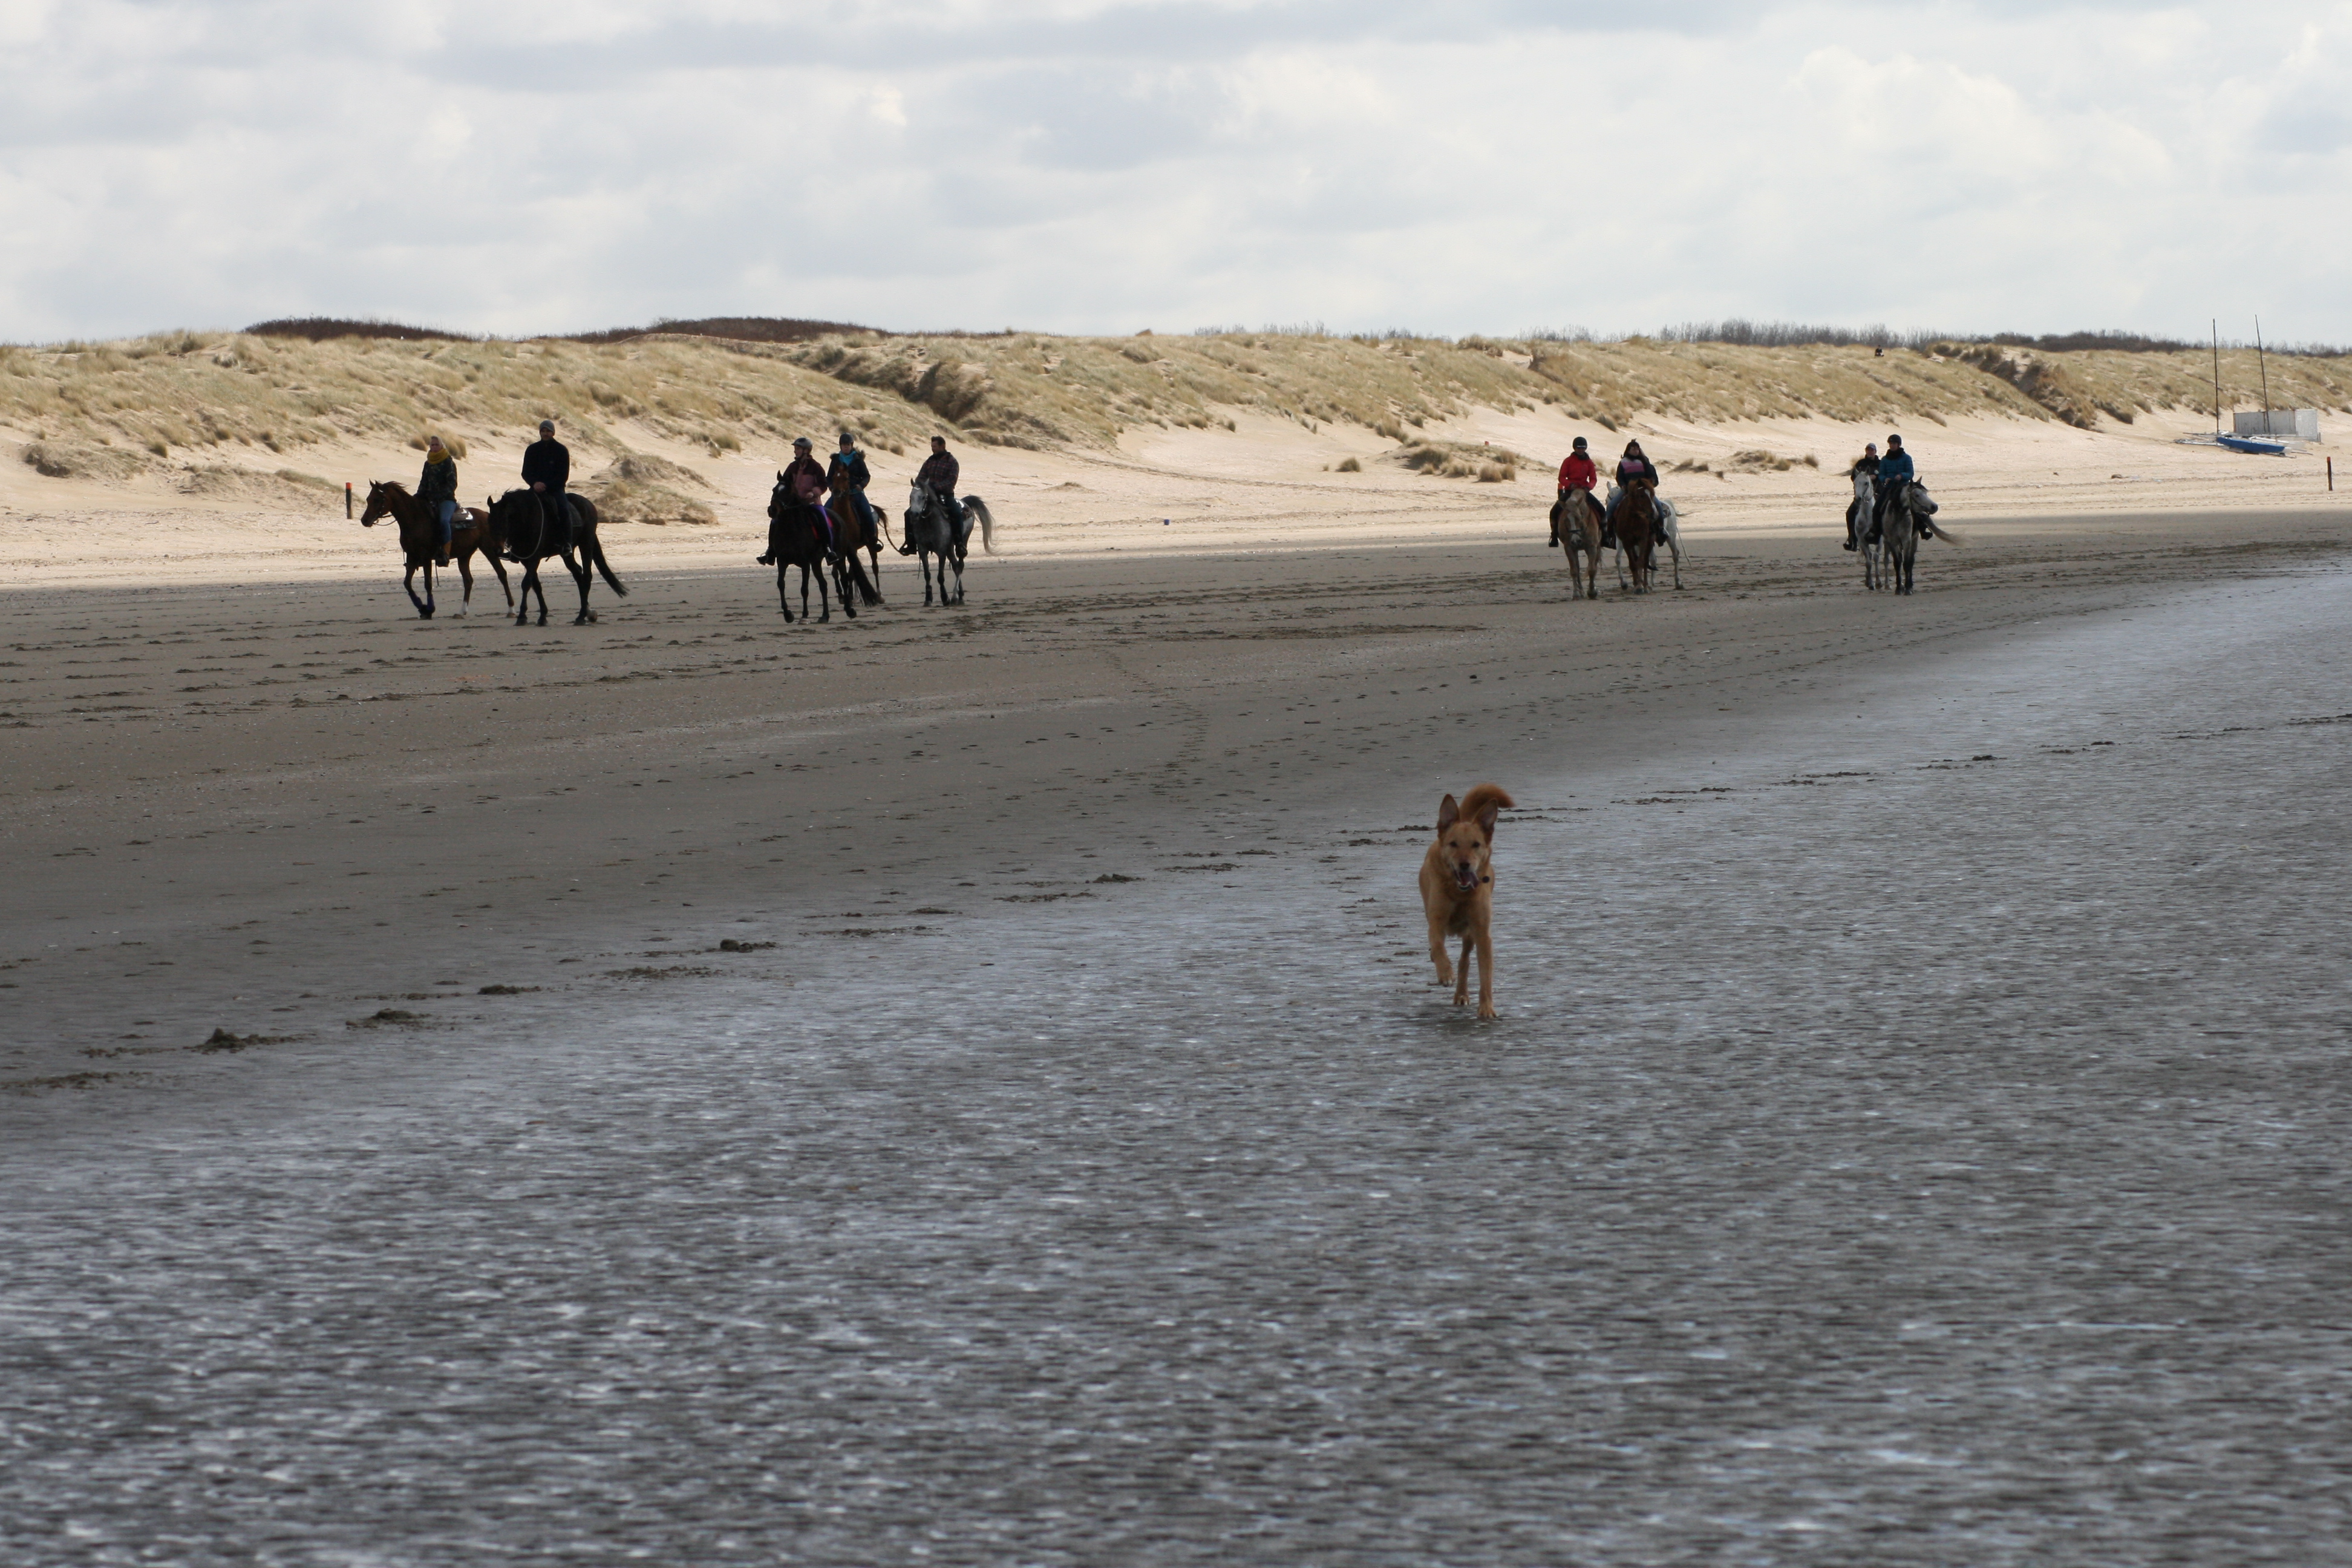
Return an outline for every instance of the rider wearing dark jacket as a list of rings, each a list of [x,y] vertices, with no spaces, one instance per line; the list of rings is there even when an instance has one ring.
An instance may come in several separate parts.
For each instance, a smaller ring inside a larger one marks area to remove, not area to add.
[[[1603,525],[1603,545],[1613,548],[1616,544],[1614,521],[1629,481],[1636,478],[1646,479],[1654,490],[1659,482],[1658,470],[1643,452],[1637,439],[1628,443],[1613,475],[1615,489],[1605,510]]]
[[[1915,466],[1899,435],[1889,435],[1886,455],[1881,459],[1876,470],[1876,499],[1873,517],[1872,533],[1874,537],[1880,532],[1885,511],[1890,501],[1900,489],[1916,480]]]
[[[935,437],[931,440],[932,451],[919,471],[918,482],[952,501],[954,490],[960,479],[960,466],[955,457],[948,451],[944,437]]]
[[[864,453],[856,447],[852,434],[845,430],[840,433],[840,448],[831,457],[826,474],[827,486],[842,489],[848,497],[852,510],[863,525],[864,537],[871,538],[878,532],[874,513],[865,493],[872,479]]]
[[[526,449],[520,474],[526,485],[541,497],[544,516],[551,526],[562,528],[568,522],[563,499],[569,476],[569,450],[554,438],[555,426],[551,420],[541,420],[539,428],[541,438]]]
[[[437,563],[446,567],[448,563],[457,486],[457,474],[455,459],[439,437],[431,437],[415,495],[425,514],[438,527]]]

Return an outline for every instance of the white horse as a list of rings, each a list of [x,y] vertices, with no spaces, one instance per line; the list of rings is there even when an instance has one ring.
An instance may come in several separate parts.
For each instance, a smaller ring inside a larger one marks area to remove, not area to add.
[[[1678,512],[1675,503],[1661,494],[1653,494],[1658,516],[1658,535],[1671,553],[1674,585],[1679,591],[1683,586],[1680,574],[1683,554],[1679,542]],[[1615,563],[1622,588],[1627,587],[1624,552],[1621,544],[1616,549]],[[1608,507],[1614,508],[1622,493],[1622,487],[1612,484],[1607,502]]]
[[[1866,589],[1874,591],[1882,586],[1881,543],[1871,539],[1871,521],[1875,502],[1875,478],[1869,472],[1858,467],[1852,473],[1854,497],[1848,512],[1849,522],[1864,570]]]
[[[1882,526],[1886,555],[1886,577],[1895,594],[1908,596],[1912,592],[1917,542],[1923,537],[1935,537],[1939,531],[1930,519],[1938,508],[1924,485],[1915,481],[1906,482],[1886,506]]]

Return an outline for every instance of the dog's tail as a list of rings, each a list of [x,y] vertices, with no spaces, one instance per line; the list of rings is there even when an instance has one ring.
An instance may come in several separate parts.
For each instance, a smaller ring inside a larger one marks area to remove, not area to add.
[[[1478,820],[1490,806],[1497,808],[1514,808],[1516,804],[1507,792],[1495,784],[1487,783],[1474,786],[1463,797],[1457,808],[1461,818]]]

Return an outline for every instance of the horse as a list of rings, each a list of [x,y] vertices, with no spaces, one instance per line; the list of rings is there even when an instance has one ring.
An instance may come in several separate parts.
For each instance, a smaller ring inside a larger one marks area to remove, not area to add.
[[[1875,482],[1873,473],[1857,467],[1852,474],[1854,496],[1847,513],[1848,525],[1864,570],[1866,590],[1874,591],[1884,585],[1880,542],[1873,537],[1871,526],[1875,502]]]
[[[883,604],[878,590],[878,546],[874,528],[859,516],[853,501],[854,487],[843,477],[835,479],[824,507],[831,522],[832,551],[829,560],[836,591],[846,610],[850,607],[853,579],[865,604],[874,607]],[[870,581],[856,557],[861,549],[872,551],[876,574]]]
[[[961,528],[935,492],[919,483],[910,487],[909,503],[904,518],[905,538],[900,553],[919,553],[925,576],[926,607],[932,604],[931,555],[939,555],[939,602],[942,606],[964,603],[962,572],[974,519],[978,521],[985,551],[993,554],[992,517],[984,501],[974,494],[963,497],[964,520]],[[947,574],[951,565],[957,578],[952,598],[949,595]]]
[[[1652,486],[1652,497],[1655,513],[1653,544],[1664,542],[1671,555],[1674,586],[1679,591],[1683,586],[1680,574],[1683,555],[1679,543],[1678,508],[1670,499],[1655,494]],[[1625,567],[1621,545],[1617,563],[1622,586],[1624,580]],[[1622,486],[1612,486],[1611,501],[1616,503],[1622,492]],[[1650,566],[1654,571],[1654,551]]]
[[[1630,591],[1639,595],[1650,592],[1656,548],[1661,528],[1660,507],[1653,482],[1637,477],[1625,486],[1616,513],[1615,531],[1618,542],[1617,567],[1622,589],[1627,589],[1629,564],[1631,574]]]
[[[434,562],[440,555],[438,521],[421,502],[397,482],[371,481],[366,505],[359,521],[368,528],[388,515],[395,521],[406,561],[403,586],[422,618],[431,619],[436,612],[434,591]],[[449,553],[460,572],[465,590],[457,616],[466,615],[473,584],[469,560],[478,550],[496,574],[511,608],[515,597],[487,527],[487,514],[478,510],[459,507],[453,517]],[[425,595],[419,601],[412,583],[420,568],[425,572]]]
[[[626,596],[628,590],[610,569],[595,533],[599,517],[594,503],[583,495],[568,494],[565,520],[550,524],[538,492],[515,489],[488,502],[488,524],[492,537],[509,558],[524,564],[517,626],[528,622],[530,595],[536,589],[540,602],[539,625],[547,625],[549,610],[544,588],[539,578],[540,563],[551,556],[560,556],[576,583],[581,606],[572,625],[589,624],[598,619],[588,605],[593,568],[603,576],[616,595]]]
[[[829,554],[815,507],[794,498],[782,474],[779,474],[768,505],[769,527],[767,553],[759,558],[761,564],[774,563],[781,606],[787,624],[792,621],[787,587],[787,570],[796,564],[802,569],[803,620],[810,619],[807,604],[810,577],[814,574],[822,611],[817,619],[830,621],[830,601],[824,574]],[[843,598],[845,612],[853,619],[856,613],[845,589]]]
[[[1550,512],[1553,530],[1565,554],[1571,576],[1571,596],[1591,599],[1598,596],[1598,568],[1601,551],[1601,517],[1600,504],[1588,489],[1573,488],[1562,492]]]
[[[1889,584],[1897,595],[1912,595],[1916,548],[1919,537],[1935,535],[1939,531],[1929,519],[1939,510],[1924,485],[1914,480],[1904,482],[1887,504],[1881,525],[1886,556]]]
[[[867,503],[864,517],[857,518],[854,525],[845,529],[839,526],[839,520],[845,514],[856,518],[857,509],[847,501],[847,494],[856,488],[845,481],[840,491],[828,501],[828,508],[836,518],[836,539],[854,542],[847,546],[851,550],[863,549],[868,553],[876,596],[869,603],[879,604],[879,560],[882,549],[882,509]]]

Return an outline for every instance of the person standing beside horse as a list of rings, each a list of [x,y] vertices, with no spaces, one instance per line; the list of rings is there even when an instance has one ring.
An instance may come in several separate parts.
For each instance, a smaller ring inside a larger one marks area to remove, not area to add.
[[[570,463],[568,448],[555,439],[555,425],[551,419],[543,419],[539,426],[540,439],[526,449],[520,474],[526,485],[538,497],[549,527],[559,531],[552,537],[569,538],[569,522],[564,499]]]
[[[1580,436],[1574,438],[1571,453],[1559,470],[1558,484],[1558,503],[1553,510],[1552,533],[1549,547],[1559,546],[1559,520],[1571,490],[1581,489],[1589,498],[1596,489],[1599,476],[1597,466],[1589,455],[1587,438]]]
[[[415,497],[437,528],[436,566],[446,568],[449,564],[458,481],[455,459],[438,435],[430,437]]]
[[[1615,521],[1631,479],[1646,479],[1654,491],[1659,483],[1658,470],[1643,452],[1638,440],[1630,440],[1615,469],[1614,482],[1604,514],[1602,544],[1604,548],[1617,548]]]

